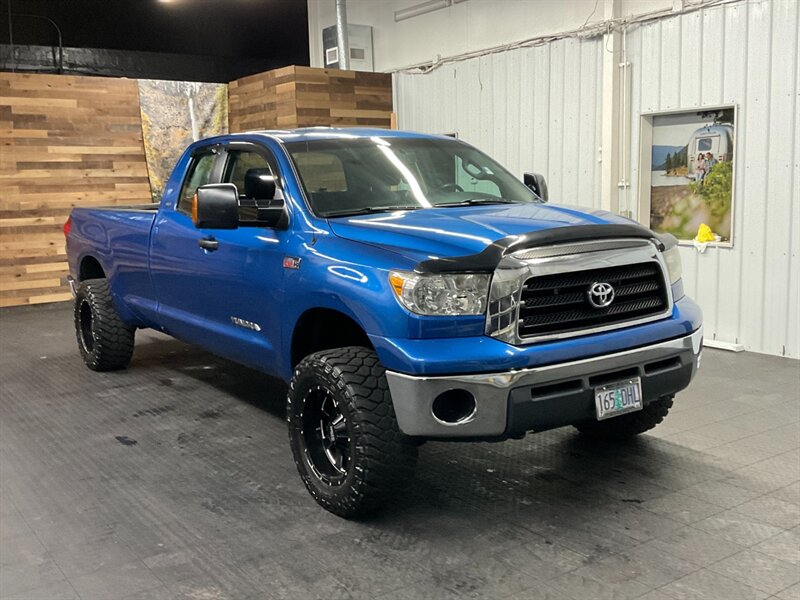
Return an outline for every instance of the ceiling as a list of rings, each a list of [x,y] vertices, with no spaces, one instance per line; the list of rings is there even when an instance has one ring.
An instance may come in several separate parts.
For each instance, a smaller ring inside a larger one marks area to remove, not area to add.
[[[267,59],[278,64],[309,64],[307,12],[307,0],[0,0],[0,44],[9,43],[9,4],[12,13],[13,39],[15,45],[56,45],[55,29],[44,20],[14,15],[27,14],[46,16],[56,22],[62,32],[64,47],[95,48],[226,57]]]

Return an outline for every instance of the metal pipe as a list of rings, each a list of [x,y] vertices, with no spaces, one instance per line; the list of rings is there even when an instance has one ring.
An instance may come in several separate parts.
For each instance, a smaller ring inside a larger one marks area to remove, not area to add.
[[[58,40],[58,52],[57,69],[59,73],[63,73],[63,50],[62,33],[56,22],[52,19],[45,16],[32,14],[18,13],[9,13],[9,19],[12,14],[16,17],[42,19],[47,21],[56,29]],[[12,53],[13,51],[13,40],[12,42]],[[10,0],[9,1],[9,9],[10,7]]]
[[[9,27],[9,35],[10,57],[11,71],[15,73],[14,47],[13,36],[12,13],[11,4],[11,0],[7,0],[8,13]]]
[[[337,38],[338,60],[339,68],[343,70],[349,69],[349,48],[348,31],[346,11],[346,0],[336,0],[336,16]]]

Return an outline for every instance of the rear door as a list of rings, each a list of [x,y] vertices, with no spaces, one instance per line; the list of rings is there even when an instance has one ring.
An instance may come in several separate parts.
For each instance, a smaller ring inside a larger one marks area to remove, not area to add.
[[[278,362],[276,350],[280,343],[280,310],[282,299],[283,257],[288,232],[255,225],[253,220],[258,202],[269,199],[260,196],[280,194],[277,164],[269,150],[259,145],[247,143],[230,143],[212,149],[213,161],[209,170],[205,152],[194,157],[175,207],[160,214],[154,227],[151,257],[151,270],[159,297],[160,318],[170,334],[247,365],[267,371]],[[191,200],[199,184],[229,182],[236,185],[240,200],[240,227],[235,230],[196,229],[191,219]],[[200,246],[202,240],[214,240],[219,244],[213,251]]]

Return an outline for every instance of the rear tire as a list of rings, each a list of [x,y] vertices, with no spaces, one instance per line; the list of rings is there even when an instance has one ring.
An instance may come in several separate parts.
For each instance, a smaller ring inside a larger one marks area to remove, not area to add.
[[[647,404],[642,410],[602,421],[587,422],[575,424],[576,429],[582,434],[590,438],[605,441],[621,441],[651,430],[663,421],[673,404],[673,396],[664,396]]]
[[[128,366],[132,357],[134,346],[135,329],[128,326],[121,320],[113,304],[110,290],[106,279],[91,279],[81,282],[77,288],[74,309],[74,318],[78,347],[85,364],[91,369],[97,371],[106,371],[122,369]]]
[[[375,352],[364,347],[346,347],[314,353],[303,359],[294,372],[287,399],[287,417],[290,441],[297,469],[309,493],[325,509],[344,518],[363,516],[381,507],[392,493],[412,478],[417,458],[417,444],[399,430],[384,371]]]

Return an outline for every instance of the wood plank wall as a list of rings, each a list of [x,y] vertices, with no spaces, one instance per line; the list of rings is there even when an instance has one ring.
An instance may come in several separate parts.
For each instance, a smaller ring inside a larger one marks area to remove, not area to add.
[[[150,203],[151,199],[142,135],[138,88],[136,80],[58,75],[0,73],[0,307],[69,300],[70,296],[66,283],[67,268],[62,227],[72,207]],[[229,85],[230,131],[301,127],[317,125],[391,127],[392,83],[390,74],[321,69],[292,66],[236,80]]]
[[[149,203],[151,199],[142,136],[138,89],[136,80],[57,75],[0,73],[0,307],[68,300],[70,296],[66,283],[67,268],[62,227],[72,207]]]
[[[229,84],[229,126],[231,133],[259,129],[277,129],[316,126],[360,126],[390,128],[392,108],[392,79],[390,74],[291,66],[235,80]]]

